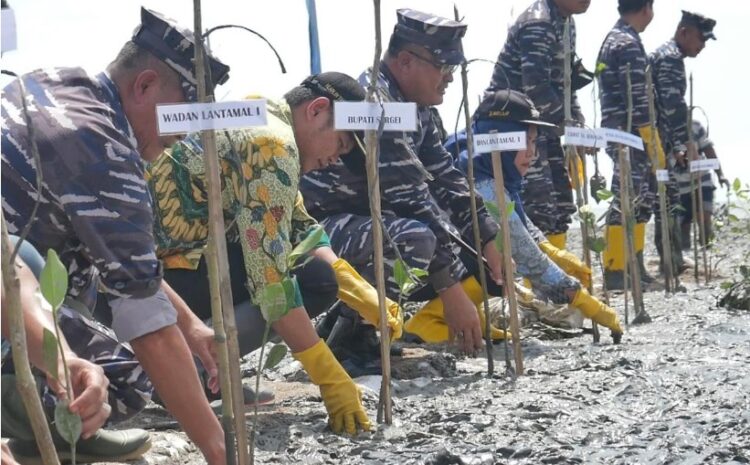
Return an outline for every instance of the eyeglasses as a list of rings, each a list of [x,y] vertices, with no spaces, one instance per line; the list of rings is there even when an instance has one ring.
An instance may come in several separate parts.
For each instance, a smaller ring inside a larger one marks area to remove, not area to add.
[[[440,64],[421,56],[415,52],[411,51],[412,50],[405,49],[405,51],[422,61],[423,61],[431,65],[440,71],[441,74],[445,75],[449,75],[454,73],[457,68],[457,65]]]

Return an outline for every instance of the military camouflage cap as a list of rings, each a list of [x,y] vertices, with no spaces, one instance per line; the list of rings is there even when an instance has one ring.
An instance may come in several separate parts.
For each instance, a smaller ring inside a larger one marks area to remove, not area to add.
[[[197,101],[197,81],[193,65],[194,57],[194,35],[191,30],[182,28],[175,21],[156,12],[142,7],[141,12],[141,23],[134,31],[132,41],[139,46],[145,49],[160,59],[177,72],[181,80],[186,100],[192,102]],[[214,86],[224,83],[228,78],[229,67],[213,57],[207,55],[206,65],[210,70],[211,79]]]
[[[473,116],[474,120],[491,121],[499,121],[516,122],[548,127],[555,127],[555,125],[541,120],[539,111],[535,107],[532,101],[523,92],[507,89],[501,89],[493,92],[485,96]]]
[[[683,26],[690,25],[696,27],[702,34],[704,40],[712,39],[716,40],[716,37],[712,31],[716,24],[715,20],[706,17],[700,14],[682,10],[682,17],[680,23]]]
[[[441,64],[456,65],[465,61],[461,41],[466,31],[467,26],[463,23],[410,9],[398,9],[397,14],[397,23],[394,29],[393,36],[421,46],[431,52],[437,62]]]

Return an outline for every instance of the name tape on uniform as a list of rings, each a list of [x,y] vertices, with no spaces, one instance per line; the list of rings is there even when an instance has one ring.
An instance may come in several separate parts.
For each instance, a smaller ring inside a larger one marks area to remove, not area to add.
[[[566,127],[562,142],[563,145],[569,145],[589,147],[606,147],[606,142],[604,136],[594,129],[575,127]]]
[[[370,102],[344,102],[336,101],[334,105],[334,126],[336,130],[377,130],[382,117],[384,121],[384,131],[417,131],[417,107],[415,102],[383,102],[382,107],[380,103]]]
[[[526,148],[526,131],[518,131],[516,132],[481,134],[476,134],[473,136],[474,148],[475,153],[487,153],[497,151],[502,151],[521,150]]]
[[[694,160],[690,162],[690,172],[706,171],[717,170],[720,168],[720,161],[716,158],[706,159]]]
[[[639,150],[644,150],[643,140],[638,136],[625,131],[609,128],[599,128],[595,130],[599,133],[607,143],[616,143],[626,145]]]
[[[659,169],[655,172],[656,176],[656,180],[662,182],[668,182],[669,180],[669,174],[668,170],[660,169]]]
[[[240,128],[267,125],[266,99],[249,99],[248,100],[224,102],[157,105],[157,116],[159,133],[163,135],[195,132],[203,130]]]

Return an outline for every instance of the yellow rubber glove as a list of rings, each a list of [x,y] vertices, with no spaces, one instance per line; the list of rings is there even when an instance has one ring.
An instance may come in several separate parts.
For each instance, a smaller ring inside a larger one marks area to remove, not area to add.
[[[344,259],[339,258],[332,265],[339,288],[337,297],[347,305],[359,313],[366,321],[379,328],[380,318],[377,290],[372,286]],[[387,324],[391,331],[391,340],[401,338],[403,330],[403,314],[398,304],[386,298],[386,308],[388,316]]]
[[[329,424],[335,433],[340,433],[344,431],[351,435],[355,435],[358,429],[368,432],[371,428],[371,423],[361,402],[361,392],[358,387],[349,376],[339,363],[324,341],[321,339],[310,348],[293,355],[303,366],[313,383],[319,387],[322,398],[329,415]]]
[[[585,265],[581,260],[571,253],[565,250],[557,248],[548,241],[544,241],[539,244],[540,249],[557,265],[567,274],[578,279],[585,288],[589,287],[591,283],[591,277],[592,273],[590,268]]]
[[[666,157],[663,148],[658,129],[654,128],[648,125],[639,128],[638,130],[641,137],[643,139],[646,150],[651,160],[657,160],[658,164],[657,166],[653,166],[653,170],[662,169],[666,169]],[[653,147],[652,142],[655,140],[656,147]]]

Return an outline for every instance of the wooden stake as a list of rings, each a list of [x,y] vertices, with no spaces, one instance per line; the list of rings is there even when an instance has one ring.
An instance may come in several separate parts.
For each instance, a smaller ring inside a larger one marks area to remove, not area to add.
[[[2,311],[7,312],[10,338],[17,388],[20,394],[27,414],[29,418],[34,435],[43,463],[53,465],[60,465],[52,438],[46,416],[43,410],[36,383],[30,367],[23,312],[20,297],[20,282],[15,270],[15,263],[9,262],[12,254],[4,217],[0,211],[2,261],[2,282],[5,307]]]
[[[209,246],[207,250],[207,259],[212,306],[212,315],[216,341],[219,348],[220,379],[223,403],[229,402],[230,406],[223,406],[224,424],[229,423],[228,414],[232,410],[237,452],[237,464],[246,465],[250,462],[244,410],[244,404],[240,368],[240,360],[230,280],[221,195],[221,186],[219,165],[214,130],[201,131],[201,141],[204,152],[209,208]],[[213,102],[213,89],[210,83],[206,83],[206,69],[202,30],[201,7],[200,0],[194,0],[195,61],[198,97],[199,102]],[[226,445],[229,461],[234,461],[234,454],[229,455],[234,444],[230,441]]]
[[[659,209],[661,227],[663,266],[665,274],[665,293],[674,292],[676,286],[674,283],[673,260],[672,256],[669,220],[669,216],[667,208],[666,191],[665,181],[657,180],[659,201],[660,211]],[[658,149],[656,146],[656,117],[654,88],[652,78],[651,67],[649,66],[646,71],[646,85],[648,97],[649,117],[652,137],[650,143],[654,149],[654,155],[651,159],[654,169],[659,170],[666,169],[666,166],[661,166],[660,161],[656,153]]]
[[[390,354],[390,330],[387,324],[384,263],[383,244],[383,234],[380,223],[381,213],[381,194],[380,190],[378,160],[379,146],[378,131],[368,129],[365,133],[366,157],[366,167],[371,211],[374,254],[374,267],[379,305],[380,319],[380,338],[382,379],[378,412],[378,423],[382,420],[388,425],[392,424],[391,379]],[[366,98],[367,102],[377,102],[377,92],[381,50],[381,29],[380,0],[373,0],[375,21],[375,51]]]
[[[474,247],[477,253],[477,257],[480,282],[482,289],[485,323],[484,327],[488,369],[488,376],[492,377],[494,373],[493,347],[491,333],[490,309],[488,298],[487,281],[484,263],[482,259],[483,251],[479,228],[476,199],[475,179],[473,165],[474,152],[473,141],[473,131],[471,125],[471,118],[468,101],[468,87],[467,64],[465,60],[461,65],[461,73],[463,98],[462,103],[465,119],[467,140],[468,162],[468,167],[467,177],[469,186],[470,202]],[[458,10],[454,4],[454,17],[456,21],[460,21]],[[509,359],[505,361],[508,369],[510,367]],[[505,286],[511,284],[506,281]]]
[[[588,240],[589,236],[588,227],[588,223],[580,213],[582,208],[587,202],[582,192],[582,188],[578,173],[576,161],[580,160],[585,164],[585,155],[580,157],[575,147],[566,144],[565,148],[566,162],[569,168],[570,177],[576,193],[576,205],[579,213],[582,238],[583,257],[585,265],[591,268],[591,259]],[[563,36],[564,52],[564,124],[572,124],[572,94],[571,71],[571,61],[572,57],[570,31],[570,17],[565,19]],[[592,320],[592,333],[594,342],[600,342],[600,336],[597,323]],[[589,293],[593,294],[593,282],[590,282],[588,286]],[[585,171],[583,184],[586,185]]]
[[[501,228],[503,243],[503,248],[502,252],[504,263],[503,269],[504,279],[504,284],[503,289],[509,304],[509,308],[512,338],[516,372],[518,376],[523,375],[524,370],[523,365],[523,357],[520,340],[520,327],[517,309],[517,303],[516,294],[511,283],[514,283],[514,270],[511,253],[510,229],[507,210],[501,156],[501,152],[495,151],[491,153],[495,188],[501,217]]]
[[[697,223],[697,228],[700,235],[694,235],[694,243],[697,244],[700,240],[704,270],[704,276],[705,284],[709,283],[709,276],[707,252],[707,242],[704,219],[703,195],[702,190],[702,172],[698,171],[691,174],[691,187],[693,187],[693,202],[696,203],[697,217],[694,213],[693,221]],[[691,72],[689,79],[690,99],[687,127],[689,140],[689,155],[688,169],[691,161],[698,159],[697,148],[695,144],[692,127],[693,98],[693,76]],[[698,283],[697,266],[697,254],[696,257],[696,284]],[[692,182],[697,179],[697,188]],[[697,201],[695,198],[697,189]]]
[[[634,220],[631,209],[631,201],[633,193],[630,159],[630,149],[621,145],[620,150],[621,211],[621,216],[624,227],[624,234],[632,285],[631,291],[633,298],[634,317],[633,322],[635,324],[646,321],[648,317],[643,306],[640,276],[633,240]],[[630,132],[632,128],[632,88],[630,74],[630,67],[628,63],[626,78],[627,106],[627,118],[626,131]],[[626,287],[628,279],[623,279]]]

